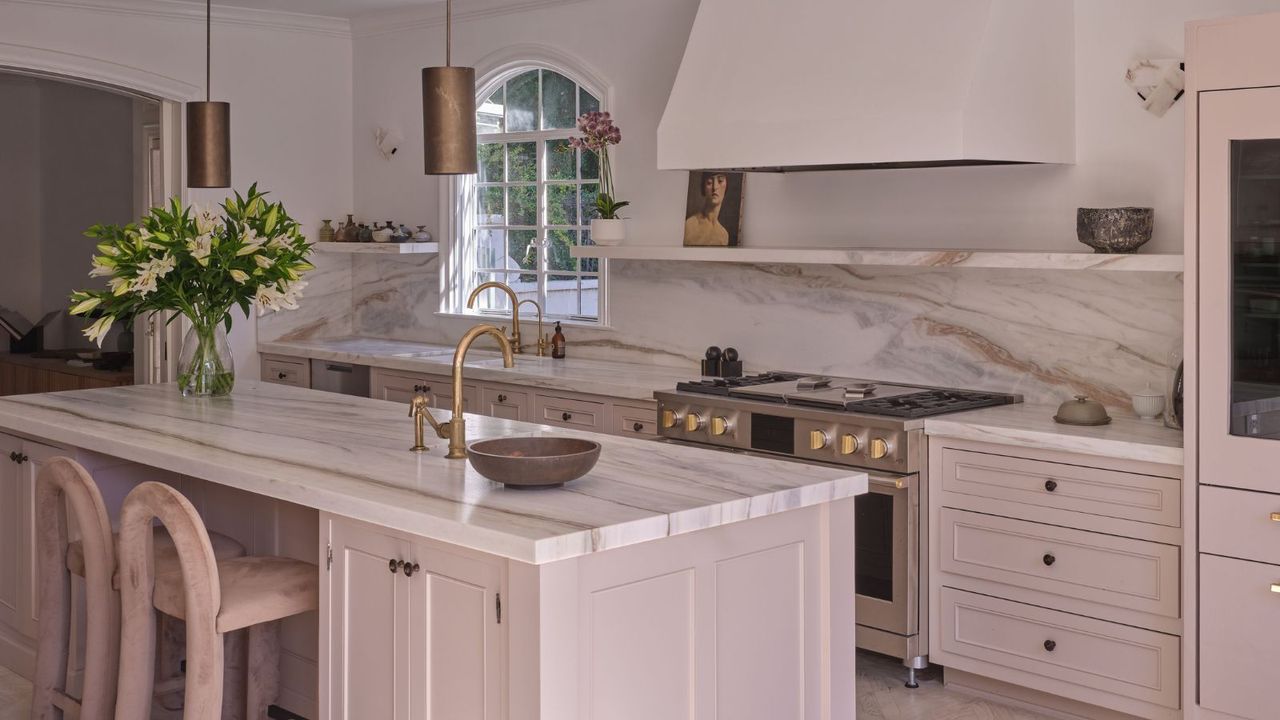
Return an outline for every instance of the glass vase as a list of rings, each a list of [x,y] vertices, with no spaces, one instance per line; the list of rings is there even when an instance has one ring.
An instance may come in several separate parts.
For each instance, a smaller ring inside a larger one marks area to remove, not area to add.
[[[187,331],[182,344],[178,367],[178,380],[181,393],[186,397],[217,397],[229,395],[234,385],[234,363],[226,331],[221,323],[196,323]]]

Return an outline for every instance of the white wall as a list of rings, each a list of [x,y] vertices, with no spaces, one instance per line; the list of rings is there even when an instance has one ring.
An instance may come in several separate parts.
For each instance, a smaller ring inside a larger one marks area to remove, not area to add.
[[[4,226],[0,233],[0,306],[6,306],[22,314],[33,322],[41,316],[40,287],[40,274],[30,270],[41,266],[41,246],[35,240],[41,236],[41,214],[30,209],[39,207],[40,178],[38,157],[40,144],[39,88],[33,79],[0,74],[0,130],[0,219]],[[8,334],[0,335],[0,348],[8,350]]]
[[[353,202],[352,155],[352,44],[341,23],[321,23],[302,17],[283,27],[275,17],[217,10],[213,30],[213,98],[232,103],[232,177],[234,187],[243,191],[254,180],[273,192],[312,234],[324,218],[349,210]],[[204,90],[205,66],[203,14],[185,3],[157,3],[153,11],[136,11],[134,4],[114,9],[89,3],[0,3],[0,56],[21,65],[23,57],[86,65],[125,75],[135,72],[150,73],[172,81],[172,85]],[[258,377],[255,322],[237,321],[232,339],[240,378]],[[201,202],[220,201],[226,194],[220,190],[190,191],[190,198]]]

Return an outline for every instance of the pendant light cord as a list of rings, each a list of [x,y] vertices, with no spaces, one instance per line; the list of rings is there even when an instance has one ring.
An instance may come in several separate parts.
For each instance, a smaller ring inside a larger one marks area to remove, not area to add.
[[[206,5],[206,102],[210,101],[211,97],[211,0],[207,0]]]
[[[446,0],[446,67],[451,66],[451,34],[452,0]]]

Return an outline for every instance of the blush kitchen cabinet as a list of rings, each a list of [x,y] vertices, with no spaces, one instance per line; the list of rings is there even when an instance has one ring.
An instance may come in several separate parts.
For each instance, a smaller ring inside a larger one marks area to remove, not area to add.
[[[1113,717],[1117,713],[1158,720],[1181,718],[1180,658],[1182,645],[1180,467],[932,436],[929,440],[930,586],[930,660],[946,667],[946,682],[999,694],[1085,717]]]
[[[261,359],[261,379],[265,382],[288,385],[296,387],[311,388],[310,365],[309,361],[305,359],[268,355],[263,355]]]
[[[482,414],[493,417],[518,421],[530,421],[532,413],[532,396],[529,392],[498,386],[486,386],[480,388]]]
[[[431,407],[446,410],[451,409],[453,401],[452,380],[446,376],[407,373],[374,368],[371,374],[371,391],[373,397],[407,405],[418,391],[426,393]],[[464,383],[463,388],[464,412],[477,412],[478,403],[478,387],[472,383]]]
[[[453,548],[345,518],[322,516],[323,553],[332,559],[322,585],[321,624],[328,630],[321,635],[321,718],[420,720],[453,718],[496,719],[502,716],[503,638],[499,612],[505,561]]]

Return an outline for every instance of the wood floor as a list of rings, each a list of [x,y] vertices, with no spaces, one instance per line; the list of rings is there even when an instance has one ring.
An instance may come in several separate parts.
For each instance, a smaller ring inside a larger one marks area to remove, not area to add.
[[[899,661],[861,652],[858,656],[858,720],[1052,720],[1045,716],[978,699],[944,688],[937,670],[926,671],[919,676],[920,687],[914,690],[903,687],[904,671]],[[28,720],[30,709],[30,683],[5,668],[0,667],[0,720]]]

